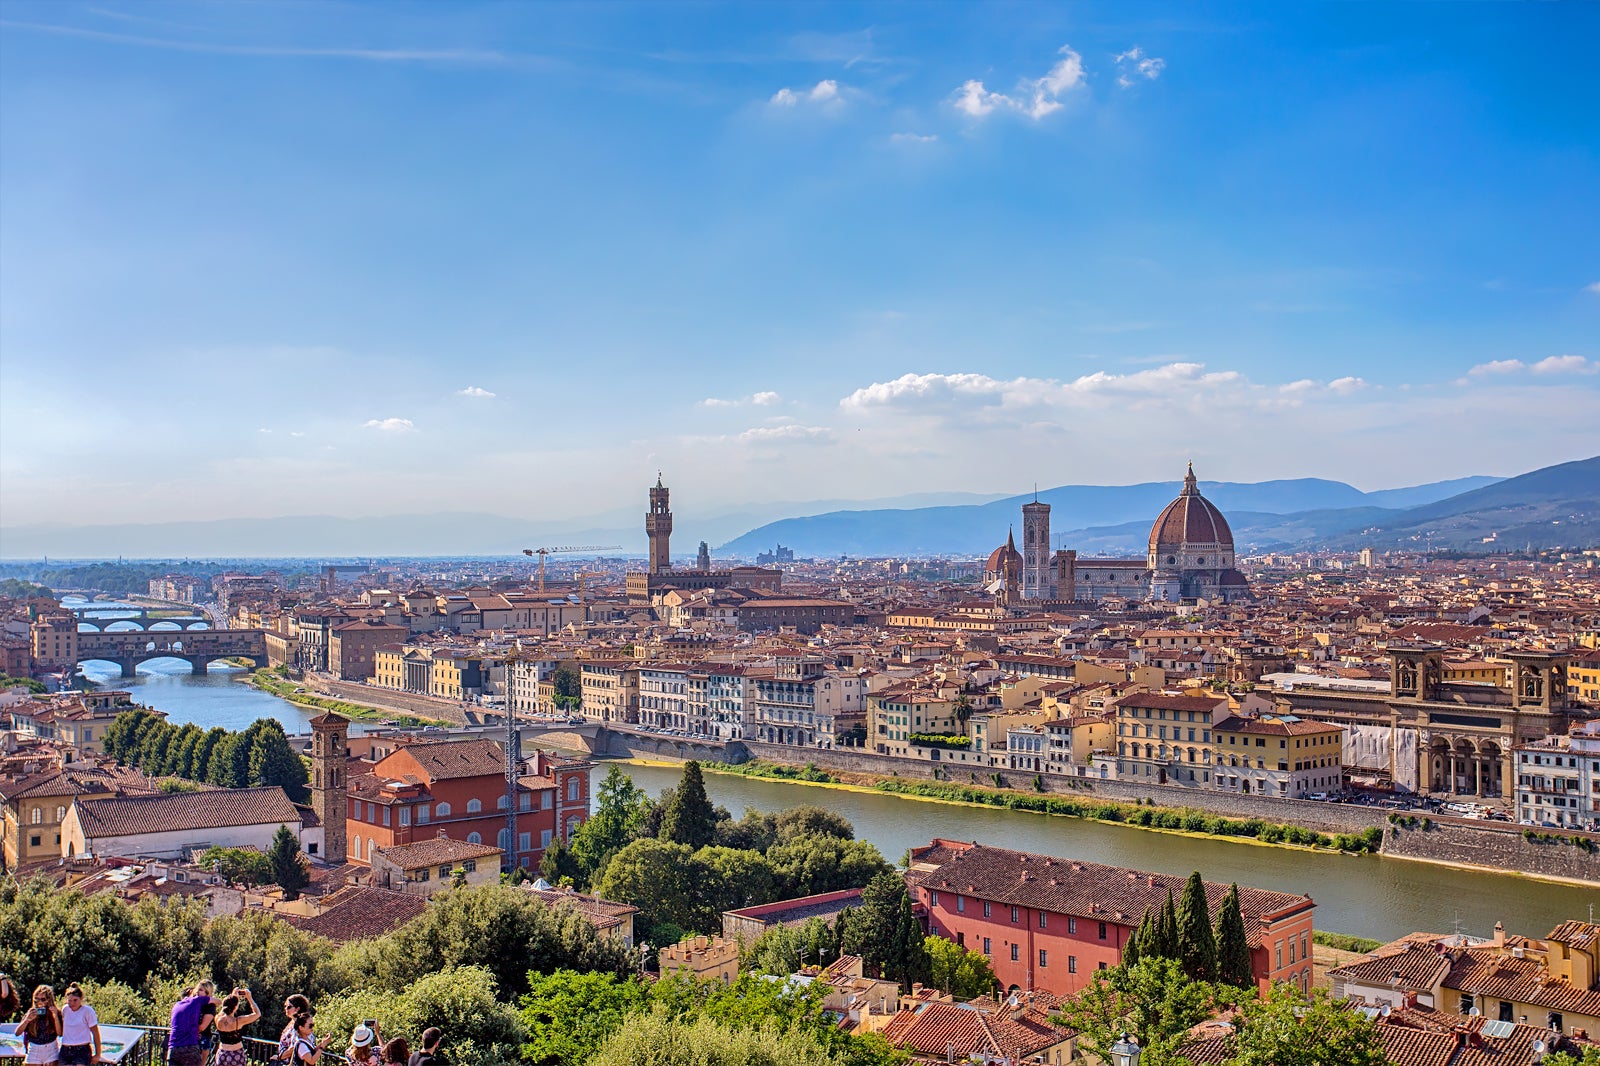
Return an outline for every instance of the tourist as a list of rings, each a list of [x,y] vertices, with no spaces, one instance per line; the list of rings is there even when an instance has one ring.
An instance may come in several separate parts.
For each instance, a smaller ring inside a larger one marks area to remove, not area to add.
[[[440,1066],[438,1052],[439,1045],[442,1039],[442,1031],[436,1027],[430,1027],[421,1034],[420,1049],[411,1055],[408,1066]]]
[[[64,993],[66,1006],[62,1013],[60,1060],[62,1066],[91,1066],[101,1060],[102,1042],[97,1016],[93,1008],[85,1003],[81,987],[75,983],[67,986]]]
[[[205,1012],[206,1007],[211,1004],[211,997],[198,984],[175,1004],[170,1014],[167,1058],[168,1066],[203,1066],[206,1054],[201,1035],[202,1025],[209,1025],[209,1018]]]
[[[409,1066],[410,1050],[407,1041],[402,1037],[397,1036],[384,1045],[383,1056],[383,1066]]]
[[[63,1025],[61,1012],[56,1004],[52,987],[48,985],[40,985],[34,990],[31,1008],[24,1016],[16,1031],[21,1035],[24,1047],[25,1061],[30,1066],[45,1066],[59,1061],[59,1039]]]
[[[377,1061],[380,1046],[376,1030],[376,1022],[371,1019],[356,1026],[352,1033],[351,1042],[345,1056],[349,1063],[361,1066],[373,1066]]]
[[[297,1014],[294,1024],[293,1066],[316,1066],[329,1041],[328,1037],[317,1038],[313,1030],[314,1016],[309,1011]]]
[[[246,1066],[247,1059],[243,1042],[242,1029],[260,1019],[261,1012],[254,1002],[249,988],[235,988],[231,994],[223,999],[219,1012],[216,1018],[217,1046],[216,1066]]]
[[[13,982],[8,973],[0,971],[0,1022],[9,1022],[21,1004],[20,997]]]
[[[293,1046],[295,1035],[295,1021],[298,1016],[310,1012],[309,1002],[304,995],[296,993],[288,996],[283,1007],[287,1022],[279,1037],[277,1049],[271,1061],[275,1063],[289,1063],[293,1057]]]
[[[219,1003],[215,995],[215,985],[210,979],[204,979],[197,983],[195,991],[205,997],[205,1002],[202,1006],[199,1028],[201,1047],[209,1058],[215,1040],[215,1024]]]

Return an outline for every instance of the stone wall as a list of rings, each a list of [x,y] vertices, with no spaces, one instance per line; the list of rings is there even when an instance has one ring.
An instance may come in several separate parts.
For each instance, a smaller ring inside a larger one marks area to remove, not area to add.
[[[327,696],[400,714],[413,715],[446,721],[459,725],[472,725],[479,724],[468,714],[468,708],[457,702],[418,694],[401,692],[358,683],[331,679],[308,673],[301,683],[309,690]]]
[[[1410,815],[1418,819],[1417,826],[1386,826],[1381,854],[1455,864],[1466,864],[1525,873],[1537,876],[1565,878],[1600,883],[1600,834],[1555,833],[1547,829],[1536,829],[1532,832],[1561,836],[1562,843],[1525,839],[1524,827],[1477,821],[1431,818],[1427,829],[1421,827],[1422,816]],[[1597,845],[1592,851],[1569,842],[1574,835]]]
[[[742,763],[750,758],[741,742],[698,741],[653,734],[626,732],[607,727],[597,744],[596,751],[613,756],[651,759],[660,758],[686,761]]]
[[[1226,817],[1243,819],[1256,818],[1277,823],[1295,824],[1327,833],[1351,833],[1385,823],[1385,813],[1377,809],[1299,800],[1285,800],[1196,789],[1044,774],[1039,775],[1042,792],[1129,803],[1148,800],[1162,806],[1191,808]],[[812,762],[825,769],[933,780],[937,771],[938,780],[989,787],[1002,787],[1034,792],[1035,788],[1033,772],[952,767],[917,759],[903,759],[866,752],[822,749],[799,752],[792,748],[745,740],[752,757],[773,762],[799,763]]]

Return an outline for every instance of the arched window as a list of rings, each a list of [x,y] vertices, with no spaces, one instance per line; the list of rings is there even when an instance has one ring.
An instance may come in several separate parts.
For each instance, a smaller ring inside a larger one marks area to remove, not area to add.
[[[469,814],[479,813],[482,809],[482,803],[478,798],[473,798],[468,801],[465,811]]]
[[[31,823],[35,825],[41,824],[43,817],[43,809],[36,806],[32,809],[31,816]]]
[[[451,812],[451,805],[447,802],[440,802],[435,805],[435,816],[441,819],[450,816]]]
[[[509,804],[507,795],[502,794],[497,797],[496,803],[498,810],[505,810]]]
[[[509,829],[500,829],[497,835],[497,846],[509,855],[510,849],[511,838]]]
[[[467,842],[473,844],[481,844],[481,835],[477,832],[468,833]]]

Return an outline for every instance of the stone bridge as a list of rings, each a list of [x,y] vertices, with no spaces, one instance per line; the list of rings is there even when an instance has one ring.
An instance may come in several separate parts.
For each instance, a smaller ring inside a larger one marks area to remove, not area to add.
[[[256,629],[194,630],[151,630],[141,631],[115,631],[83,632],[78,635],[78,664],[92,659],[118,663],[123,677],[133,676],[139,663],[158,658],[178,658],[189,662],[194,673],[205,673],[211,661],[235,657],[249,659],[259,667],[268,666],[264,631]]]
[[[169,623],[179,630],[189,630],[197,626],[204,628],[209,625],[209,620],[201,615],[186,615],[165,614],[153,609],[90,607],[73,608],[80,630],[90,632],[104,632],[114,623],[130,622],[140,630],[150,630],[159,625]]]

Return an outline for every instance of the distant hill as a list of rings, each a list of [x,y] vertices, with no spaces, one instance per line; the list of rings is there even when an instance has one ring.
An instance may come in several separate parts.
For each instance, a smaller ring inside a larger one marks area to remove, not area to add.
[[[731,540],[717,549],[724,554],[751,556],[781,542],[805,556],[953,553],[983,554],[1003,541],[1006,529],[1020,524],[1020,506],[1034,497],[1030,493],[979,505],[891,509],[844,510],[771,522]],[[1474,477],[1366,494],[1343,482],[1310,478],[1248,483],[1201,482],[1201,491],[1229,516],[1241,545],[1251,542],[1233,515],[1307,515],[1296,523],[1266,522],[1262,528],[1279,529],[1262,541],[1277,546],[1291,537],[1325,536],[1378,517],[1378,511],[1437,501],[1467,490],[1494,485],[1498,478]],[[1056,539],[1085,551],[1113,550],[1113,544],[1141,546],[1155,517],[1181,490],[1181,482],[1157,482],[1123,486],[1063,486],[1039,492],[1038,499],[1052,505],[1052,531],[1067,535]],[[1090,532],[1088,540],[1106,545],[1090,549],[1071,538],[1076,531]],[[1131,530],[1115,529],[1127,522]]]

